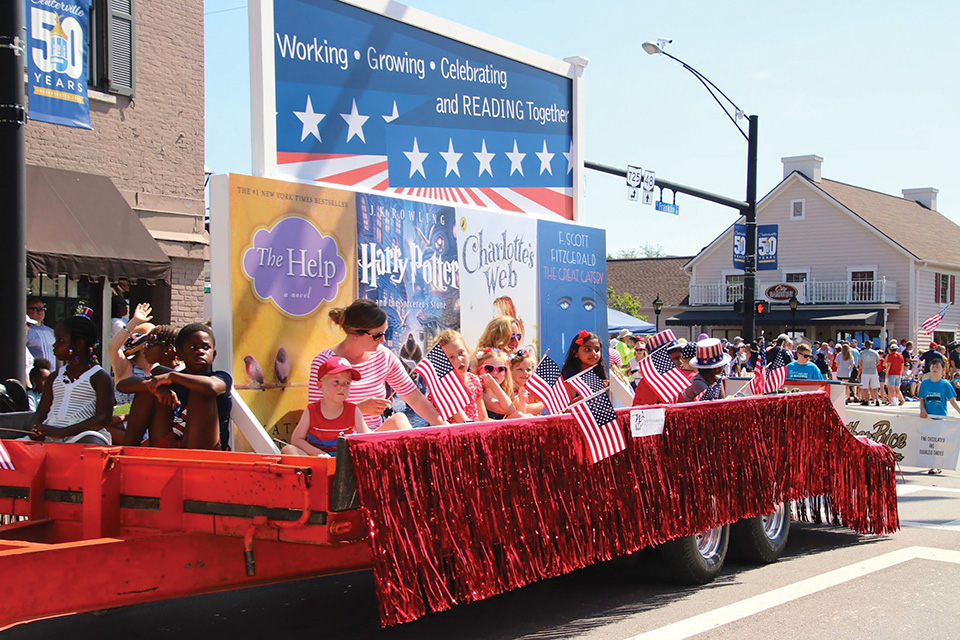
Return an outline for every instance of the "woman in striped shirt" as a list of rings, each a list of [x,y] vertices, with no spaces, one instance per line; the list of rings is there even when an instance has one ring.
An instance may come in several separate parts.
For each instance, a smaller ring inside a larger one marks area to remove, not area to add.
[[[411,427],[405,415],[396,413],[385,421],[380,416],[392,404],[386,397],[385,381],[419,415],[432,425],[445,424],[432,404],[419,391],[407,373],[398,357],[383,345],[387,330],[387,315],[375,302],[361,298],[345,308],[334,308],[329,313],[329,318],[347,334],[344,339],[332,348],[322,351],[314,358],[311,367],[308,396],[308,403],[318,402],[323,396],[317,376],[320,365],[329,358],[335,356],[345,358],[360,373],[361,378],[352,384],[347,401],[358,406],[368,427],[372,430],[407,429]]]
[[[54,375],[50,375],[45,383],[35,417],[37,421],[30,434],[31,440],[104,445],[112,444],[106,428],[112,417],[114,390],[111,378],[97,363],[94,353],[98,339],[98,332],[92,320],[83,314],[66,319],[58,324],[54,331],[55,340],[53,348],[56,359],[65,363]]]

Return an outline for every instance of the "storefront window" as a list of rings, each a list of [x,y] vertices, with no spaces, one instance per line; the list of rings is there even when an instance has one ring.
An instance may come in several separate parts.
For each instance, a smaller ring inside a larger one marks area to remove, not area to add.
[[[63,275],[56,277],[37,275],[29,280],[28,296],[39,296],[48,308],[43,323],[53,328],[59,320],[75,313],[81,304],[99,310],[100,302],[100,283],[92,282],[85,278],[78,281],[70,279]]]

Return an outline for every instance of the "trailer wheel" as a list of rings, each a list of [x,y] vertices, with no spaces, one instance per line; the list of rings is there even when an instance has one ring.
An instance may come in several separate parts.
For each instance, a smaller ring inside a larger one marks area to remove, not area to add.
[[[706,584],[714,580],[721,570],[727,553],[729,542],[729,526],[725,525],[696,534],[669,541],[660,547],[663,558],[671,573],[671,577],[680,583],[699,585]]]
[[[761,564],[769,564],[777,561],[786,545],[790,527],[789,503],[783,502],[772,513],[744,519],[732,525],[733,543],[739,557],[746,561]]]

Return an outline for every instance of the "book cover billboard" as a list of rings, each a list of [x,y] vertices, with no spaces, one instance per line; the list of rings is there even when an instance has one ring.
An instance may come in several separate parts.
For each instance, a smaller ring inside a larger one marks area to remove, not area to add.
[[[350,304],[356,297],[356,238],[355,193],[261,178],[234,175],[230,176],[232,345],[234,382],[246,403],[271,435],[285,439],[294,426],[292,415],[306,407],[310,364],[317,352],[342,340],[342,332],[327,319],[329,309]]]
[[[461,331],[467,346],[473,349],[490,319],[503,315],[518,318],[523,336],[521,345],[537,347],[538,342],[537,251],[537,220],[528,217],[457,208],[458,224],[457,235],[461,285]]]
[[[540,336],[542,349],[550,349],[550,356],[561,365],[573,337],[583,328],[600,336],[602,345],[607,345],[606,288],[606,257],[605,234],[604,230],[577,225],[540,220],[538,224],[540,314]],[[605,363],[609,366],[609,355],[605,349],[603,355]]]
[[[389,329],[385,345],[398,355],[406,368],[411,371],[442,330],[460,328],[460,278],[455,231],[456,214],[452,207],[357,193],[357,272],[359,297],[375,301],[387,312]]]

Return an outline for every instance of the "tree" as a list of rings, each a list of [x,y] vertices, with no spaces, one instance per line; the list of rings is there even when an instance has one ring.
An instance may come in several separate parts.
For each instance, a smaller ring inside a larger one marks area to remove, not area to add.
[[[645,244],[638,249],[634,249],[618,250],[615,255],[608,254],[607,259],[628,259],[649,258],[664,257],[665,255],[661,245]]]
[[[647,321],[647,316],[639,315],[642,305],[640,298],[629,293],[617,294],[612,287],[608,287],[608,307],[615,309],[642,320]]]

